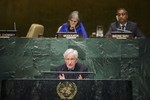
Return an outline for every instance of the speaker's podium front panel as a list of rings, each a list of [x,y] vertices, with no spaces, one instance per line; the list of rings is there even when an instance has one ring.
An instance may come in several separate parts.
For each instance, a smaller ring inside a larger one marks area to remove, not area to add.
[[[131,81],[125,80],[47,80],[43,79],[45,80],[4,80],[2,81],[1,96],[1,100],[63,100],[61,99],[66,100],[132,100],[132,86]]]

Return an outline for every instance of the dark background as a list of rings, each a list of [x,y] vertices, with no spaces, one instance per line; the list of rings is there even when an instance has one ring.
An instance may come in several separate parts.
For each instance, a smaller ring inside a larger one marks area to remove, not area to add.
[[[104,29],[104,33],[106,33],[111,22],[115,21],[115,19],[116,9],[124,7],[129,13],[129,20],[131,20],[138,23],[138,25],[140,28],[144,33],[146,37],[150,37],[149,29],[150,15],[148,10],[150,9],[150,0],[0,0],[0,30],[5,29],[11,29],[15,28],[13,26],[14,22],[16,22],[18,32],[18,36],[25,37],[32,23],[38,23],[44,25],[45,29],[44,36],[47,37],[53,37],[55,34],[58,28],[62,23],[66,22],[69,14],[74,10],[78,10],[80,13],[81,17],[81,21],[82,21],[89,36],[91,33],[96,31],[96,26],[99,25],[103,25]]]

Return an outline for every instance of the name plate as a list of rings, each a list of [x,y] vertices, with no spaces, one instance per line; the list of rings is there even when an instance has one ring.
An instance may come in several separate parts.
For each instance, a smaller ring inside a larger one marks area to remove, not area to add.
[[[84,37],[76,33],[57,33],[57,37],[60,38],[75,39],[78,38],[82,38]]]
[[[129,31],[126,30],[122,32],[118,31],[113,31],[111,34],[112,39],[113,38],[120,39],[133,39],[134,37],[133,33]]]
[[[5,36],[10,37],[15,36],[15,34],[1,34],[1,36]]]
[[[77,38],[80,36],[77,34],[66,34],[62,36],[65,38],[74,38],[72,39]]]
[[[111,36],[113,37],[111,38],[122,39],[127,39],[134,38],[132,36],[125,34],[126,35],[121,34],[117,34],[119,35],[115,34]]]
[[[17,32],[17,30],[0,30],[0,38],[4,38],[15,37]]]

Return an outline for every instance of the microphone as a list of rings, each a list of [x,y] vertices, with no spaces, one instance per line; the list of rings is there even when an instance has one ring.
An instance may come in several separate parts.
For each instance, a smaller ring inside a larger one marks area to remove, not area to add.
[[[119,21],[118,16],[117,14],[116,16],[116,20]]]
[[[14,21],[14,30],[16,30],[16,23]]]
[[[41,71],[41,73],[45,73],[54,74],[62,74],[60,73],[67,74],[74,74],[72,73],[77,74],[97,74],[93,72],[87,72],[75,71]]]
[[[75,26],[74,27],[75,33],[77,33]]]

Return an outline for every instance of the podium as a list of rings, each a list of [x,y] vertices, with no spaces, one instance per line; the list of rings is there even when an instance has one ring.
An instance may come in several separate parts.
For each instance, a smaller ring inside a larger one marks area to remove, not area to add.
[[[29,80],[23,79],[17,79],[13,80],[4,80],[2,81],[1,92],[1,100],[63,100],[88,100],[132,100],[132,85],[131,81],[127,80],[82,80],[59,80],[39,79]]]

